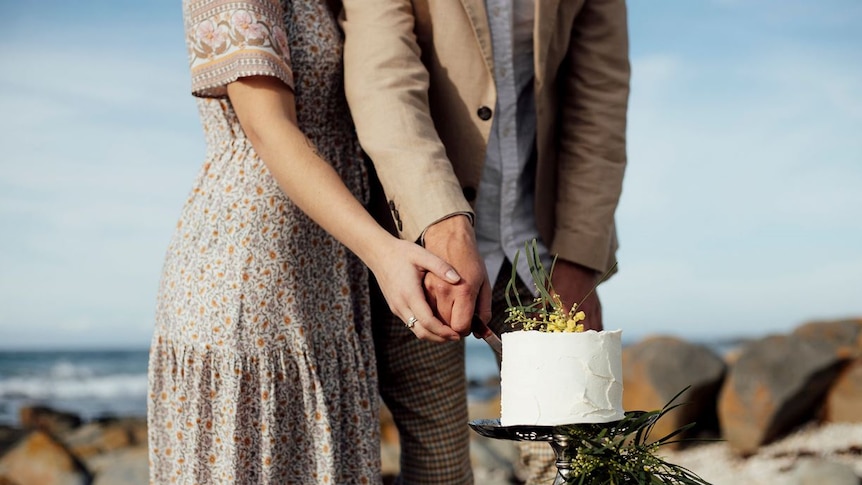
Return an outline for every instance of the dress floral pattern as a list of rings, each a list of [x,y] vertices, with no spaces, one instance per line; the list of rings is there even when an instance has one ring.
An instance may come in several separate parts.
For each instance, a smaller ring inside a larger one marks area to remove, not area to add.
[[[299,126],[341,176],[354,195],[364,202],[367,191],[364,168],[343,94],[340,34],[336,19],[323,0],[269,1],[185,0],[184,11],[192,79],[207,142],[206,159],[181,214],[167,252],[157,303],[156,325],[150,353],[148,409],[151,483],[238,483],[247,484],[378,483],[380,479],[377,379],[370,325],[366,273],[360,261],[300,211],[282,192],[244,134],[224,90],[227,83],[248,75],[274,76],[295,90]]]

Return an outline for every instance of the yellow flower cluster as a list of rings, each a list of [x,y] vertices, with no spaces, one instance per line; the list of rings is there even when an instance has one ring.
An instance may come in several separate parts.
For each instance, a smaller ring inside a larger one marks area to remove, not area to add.
[[[557,320],[557,322],[552,321],[549,325],[548,332],[584,332],[584,325],[578,322],[584,320],[585,316],[583,310],[575,313],[572,318],[565,320]]]
[[[507,321],[513,324],[520,324],[524,330],[535,330],[552,333],[557,332],[582,332],[586,329],[581,322],[585,320],[585,315],[583,311],[578,311],[575,304],[569,312],[565,311],[559,295],[553,294],[552,302],[548,302],[539,297],[534,300],[534,307],[537,311],[526,312],[524,307],[511,307],[507,309],[509,316]]]

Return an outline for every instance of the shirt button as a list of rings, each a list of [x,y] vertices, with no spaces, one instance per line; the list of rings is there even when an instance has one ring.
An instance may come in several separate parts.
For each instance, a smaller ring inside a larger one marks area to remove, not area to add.
[[[485,121],[489,120],[492,116],[492,110],[486,106],[482,106],[477,110],[477,114],[480,119],[484,121]]]
[[[476,189],[468,186],[469,187],[463,187],[463,189],[462,189],[465,199],[469,202],[473,202],[476,198]]]

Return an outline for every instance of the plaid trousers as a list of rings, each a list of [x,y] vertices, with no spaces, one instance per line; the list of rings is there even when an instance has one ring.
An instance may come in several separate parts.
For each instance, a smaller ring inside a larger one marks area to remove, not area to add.
[[[391,412],[400,436],[401,451],[399,484],[457,485],[474,483],[470,458],[470,433],[466,394],[464,341],[439,344],[420,340],[396,317],[392,315],[372,276],[372,312],[381,398]],[[548,484],[553,482],[556,473],[555,456],[549,444],[542,442],[518,442],[522,456],[520,466],[528,477],[527,484]],[[498,333],[505,331],[505,288],[511,273],[511,264],[505,263],[493,288],[491,329]],[[519,280],[518,289],[522,300],[534,298],[525,285]]]

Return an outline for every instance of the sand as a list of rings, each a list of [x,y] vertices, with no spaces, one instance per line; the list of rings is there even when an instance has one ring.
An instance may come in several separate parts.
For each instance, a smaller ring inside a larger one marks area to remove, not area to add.
[[[669,461],[687,467],[714,485],[770,485],[794,483],[796,474],[801,467],[811,467],[810,462],[832,462],[845,464],[853,469],[856,475],[862,477],[862,424],[831,423],[818,425],[810,424],[775,442],[761,447],[757,454],[747,458],[737,457],[725,442],[703,444],[680,451],[662,453]],[[830,481],[820,481],[818,485],[832,485]]]

